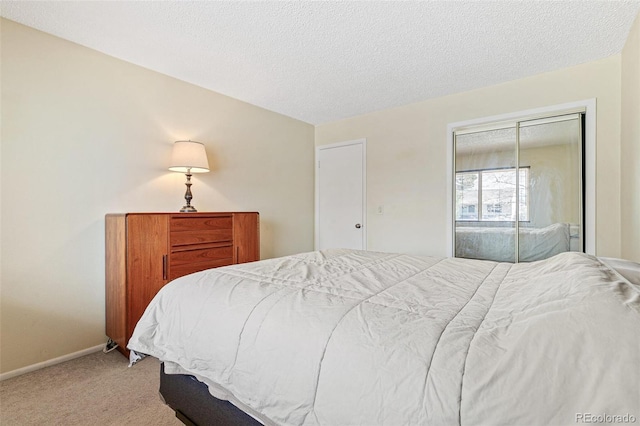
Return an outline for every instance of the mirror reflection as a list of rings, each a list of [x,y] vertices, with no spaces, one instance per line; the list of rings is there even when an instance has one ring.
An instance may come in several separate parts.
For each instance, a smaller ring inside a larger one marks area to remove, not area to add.
[[[501,125],[493,129],[469,130],[455,133],[455,256],[460,257],[512,262],[540,260],[565,251],[583,251],[582,216],[582,123],[580,114],[568,115]]]

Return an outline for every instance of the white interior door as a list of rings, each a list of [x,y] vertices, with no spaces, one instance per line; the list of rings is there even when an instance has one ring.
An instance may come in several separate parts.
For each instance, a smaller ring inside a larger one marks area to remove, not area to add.
[[[365,209],[365,140],[347,142],[317,147],[316,155],[316,249],[343,248],[362,250],[366,249]]]

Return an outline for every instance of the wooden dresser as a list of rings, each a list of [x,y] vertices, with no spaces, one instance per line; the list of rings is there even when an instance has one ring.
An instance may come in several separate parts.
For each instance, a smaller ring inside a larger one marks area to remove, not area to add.
[[[118,350],[127,357],[130,352],[125,348],[136,324],[150,301],[163,286],[175,278],[205,269],[259,260],[259,214],[255,212],[243,213],[199,213],[141,213],[107,214],[105,218],[106,266],[106,335],[118,345]]]

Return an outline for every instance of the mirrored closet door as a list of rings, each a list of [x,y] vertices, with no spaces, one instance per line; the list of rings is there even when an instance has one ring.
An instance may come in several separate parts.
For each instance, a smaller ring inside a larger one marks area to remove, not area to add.
[[[454,252],[456,257],[512,262],[541,260],[566,251],[584,251],[583,222],[583,114],[570,114],[521,121],[496,123],[473,128],[455,129],[454,134],[454,168],[455,172],[454,199]]]

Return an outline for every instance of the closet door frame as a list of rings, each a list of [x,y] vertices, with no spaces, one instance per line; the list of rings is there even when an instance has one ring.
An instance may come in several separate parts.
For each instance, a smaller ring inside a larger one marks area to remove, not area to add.
[[[453,192],[455,179],[454,160],[454,131],[465,127],[480,126],[503,121],[524,121],[554,115],[577,113],[585,113],[585,142],[583,155],[584,173],[584,198],[583,202],[584,216],[584,249],[587,254],[596,255],[596,177],[595,173],[596,167],[596,98],[585,100],[557,105],[498,115],[471,120],[449,123],[447,127],[447,176],[446,180],[447,186],[447,204],[446,247],[448,256],[454,257],[455,226],[454,207],[455,198]]]

